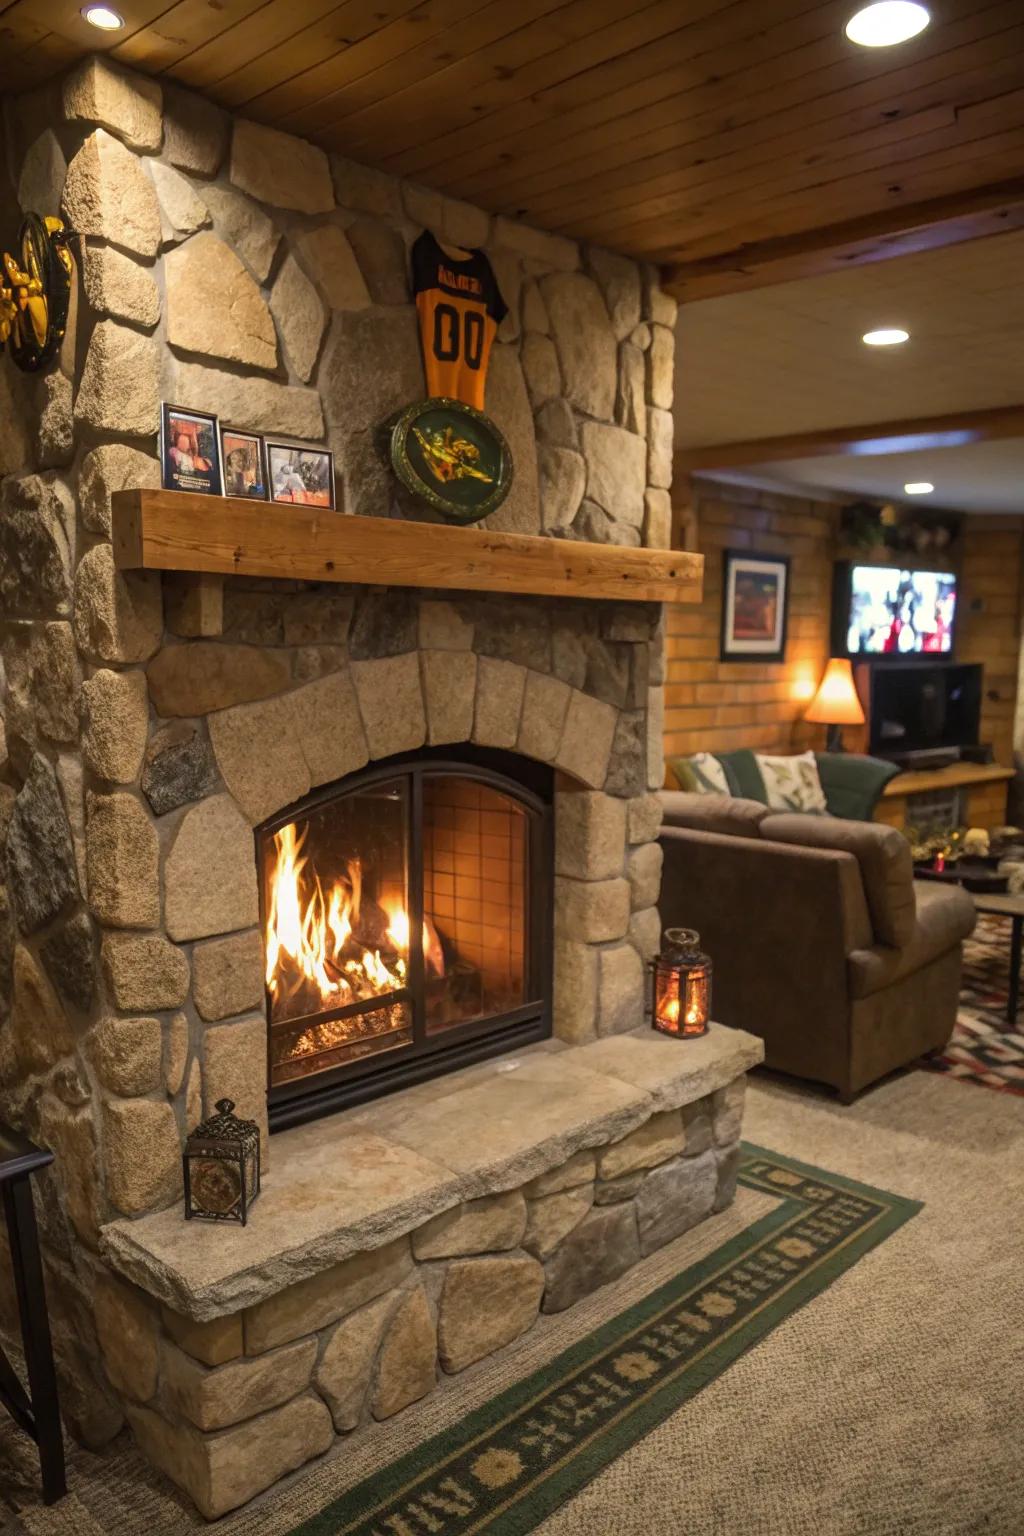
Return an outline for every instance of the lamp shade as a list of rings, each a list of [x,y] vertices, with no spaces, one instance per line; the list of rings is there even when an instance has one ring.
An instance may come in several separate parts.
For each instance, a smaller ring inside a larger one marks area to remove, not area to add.
[[[865,717],[853,680],[851,660],[835,657],[830,660],[816,693],[805,713],[805,718],[808,722],[835,725],[858,725],[864,723]]]

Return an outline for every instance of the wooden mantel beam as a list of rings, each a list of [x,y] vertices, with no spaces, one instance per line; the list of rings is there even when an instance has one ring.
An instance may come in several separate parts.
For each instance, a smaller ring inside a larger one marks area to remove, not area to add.
[[[663,285],[679,302],[691,302],[759,288],[944,247],[1024,228],[1024,178],[1017,179],[959,192],[909,206],[888,208],[851,220],[759,242],[714,255],[668,264],[663,270]]]
[[[866,424],[682,450],[674,458],[674,477],[715,470],[736,469],[769,463],[839,455],[864,456],[928,450],[1024,436],[1024,404],[945,415]]]

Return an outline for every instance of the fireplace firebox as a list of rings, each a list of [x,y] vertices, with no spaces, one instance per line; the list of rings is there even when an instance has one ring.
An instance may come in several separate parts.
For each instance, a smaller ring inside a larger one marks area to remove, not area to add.
[[[465,747],[454,757],[450,748],[390,759],[295,804],[257,829],[268,1029],[270,1129],[298,1123],[550,1035],[553,782],[551,769],[510,753]]]

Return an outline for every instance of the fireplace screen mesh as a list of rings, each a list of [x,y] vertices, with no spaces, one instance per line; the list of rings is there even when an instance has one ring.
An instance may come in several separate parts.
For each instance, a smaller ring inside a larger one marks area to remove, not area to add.
[[[317,801],[292,819],[274,823],[259,836],[272,1089],[386,1056],[427,1051],[521,1013],[531,1003],[530,891],[532,808],[514,795],[472,774],[434,771],[379,778]]]

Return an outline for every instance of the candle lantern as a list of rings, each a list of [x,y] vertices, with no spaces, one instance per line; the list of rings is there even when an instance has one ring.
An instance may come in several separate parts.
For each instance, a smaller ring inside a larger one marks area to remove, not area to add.
[[[710,1015],[712,961],[700,948],[700,934],[695,930],[680,928],[665,929],[663,949],[654,962],[653,1027],[676,1038],[691,1038],[706,1034]]]
[[[260,1131],[255,1121],[243,1120],[233,1115],[234,1103],[229,1098],[217,1101],[215,1114],[197,1126],[187,1139],[183,1158],[186,1219],[198,1218],[246,1223],[249,1209],[260,1191]]]

